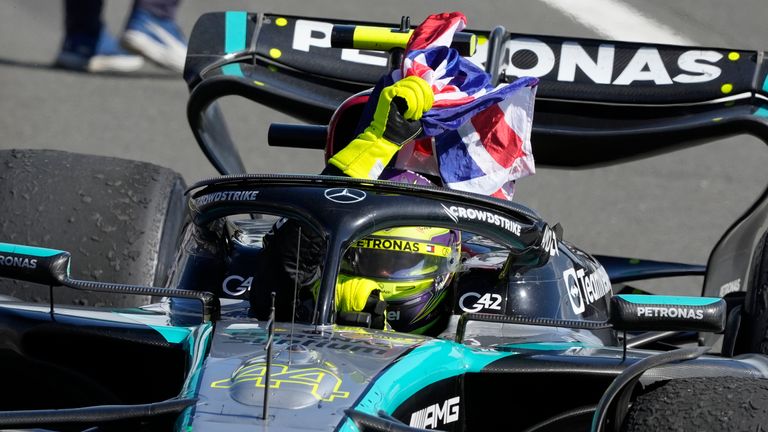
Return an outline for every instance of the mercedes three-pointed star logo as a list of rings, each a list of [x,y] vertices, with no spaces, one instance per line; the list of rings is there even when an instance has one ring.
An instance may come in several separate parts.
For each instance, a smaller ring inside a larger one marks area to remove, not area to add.
[[[331,189],[327,189],[324,193],[325,197],[331,201],[343,204],[347,204],[356,203],[362,201],[366,196],[365,192],[357,189],[341,188],[333,188]]]

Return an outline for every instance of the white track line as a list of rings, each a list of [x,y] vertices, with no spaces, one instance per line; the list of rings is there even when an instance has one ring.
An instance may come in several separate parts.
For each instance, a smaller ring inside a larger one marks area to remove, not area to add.
[[[595,31],[605,37],[616,40],[657,43],[679,45],[697,45],[695,42],[681,35],[672,29],[644,15],[636,9],[628,5],[615,0],[541,0],[542,2],[572,18],[581,24]]]

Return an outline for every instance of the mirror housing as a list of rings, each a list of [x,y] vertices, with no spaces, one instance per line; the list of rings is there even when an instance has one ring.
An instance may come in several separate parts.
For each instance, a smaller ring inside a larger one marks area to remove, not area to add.
[[[52,286],[62,286],[64,280],[68,278],[71,256],[69,252],[52,249],[27,246],[4,243],[0,243],[0,277],[27,281]]]
[[[704,297],[618,294],[611,298],[610,321],[614,329],[632,331],[680,331],[721,332],[725,329],[726,311],[726,303],[722,298]]]

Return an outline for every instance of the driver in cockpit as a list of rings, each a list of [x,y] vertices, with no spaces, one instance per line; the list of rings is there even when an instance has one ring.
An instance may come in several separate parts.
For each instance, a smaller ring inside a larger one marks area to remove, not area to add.
[[[422,332],[432,327],[436,322],[458,262],[459,234],[446,229],[423,227],[403,227],[378,232],[356,242],[347,252],[336,289],[336,304],[338,312],[366,312],[372,315],[372,325],[384,328],[385,304],[391,304],[386,310],[389,324],[394,330]],[[432,107],[434,95],[430,86],[421,78],[410,75],[381,90],[373,117],[368,127],[346,146],[332,157],[322,174],[367,178],[386,178],[393,181],[432,184],[417,173],[385,171],[386,166],[401,147],[421,134],[420,117]],[[269,290],[258,287],[276,287],[276,310],[279,316],[292,309],[294,287],[302,294],[313,291],[319,282],[325,247],[322,237],[310,228],[301,226],[296,220],[282,220],[265,236],[261,264],[250,295],[252,313],[262,320],[269,315]],[[386,244],[408,242],[420,250],[411,252],[390,250],[382,247],[382,239],[391,240]]]
[[[420,226],[416,227],[399,227],[378,231],[353,243],[344,254],[336,289],[337,309],[341,311],[366,311],[366,306],[370,308],[369,299],[378,292],[381,299],[386,302],[386,324],[395,331],[420,334],[431,334],[430,330],[440,331],[445,326],[435,325],[447,319],[452,305],[445,300],[450,298],[450,287],[458,270],[460,258],[460,233],[450,229]],[[372,327],[384,328],[384,320],[372,323]],[[372,312],[372,318],[379,318],[378,314]]]

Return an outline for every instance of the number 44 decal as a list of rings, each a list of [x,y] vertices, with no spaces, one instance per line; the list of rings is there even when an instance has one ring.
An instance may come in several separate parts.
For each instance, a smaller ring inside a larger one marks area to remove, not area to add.
[[[501,295],[488,293],[482,295],[474,292],[468,292],[461,296],[459,300],[459,305],[462,310],[466,312],[475,313],[484,309],[501,310],[501,305],[502,299]]]

